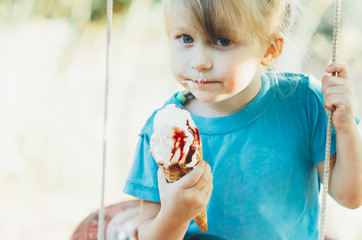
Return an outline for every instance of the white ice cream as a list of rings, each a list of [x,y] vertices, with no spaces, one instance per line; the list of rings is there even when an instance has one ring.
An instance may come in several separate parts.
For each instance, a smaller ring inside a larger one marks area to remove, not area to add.
[[[167,168],[172,165],[177,164],[181,166],[186,165],[186,167],[194,167],[197,163],[196,152],[199,148],[201,144],[199,132],[189,112],[173,104],[166,105],[166,106],[157,112],[154,119],[154,132],[150,140],[151,154],[158,163],[163,164],[165,168]]]

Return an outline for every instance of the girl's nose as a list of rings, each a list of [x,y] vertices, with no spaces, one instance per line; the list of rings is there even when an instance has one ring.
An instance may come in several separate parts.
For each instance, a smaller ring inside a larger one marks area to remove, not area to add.
[[[191,62],[191,67],[196,70],[200,72],[211,69],[213,65],[211,59],[207,55],[206,49],[200,47],[194,54],[195,54]]]

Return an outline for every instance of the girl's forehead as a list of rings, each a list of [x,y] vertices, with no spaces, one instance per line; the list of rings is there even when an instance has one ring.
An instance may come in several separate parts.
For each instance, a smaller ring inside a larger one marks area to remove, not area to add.
[[[168,28],[171,32],[174,31],[183,31],[188,32],[193,31],[197,31],[201,33],[205,34],[205,32],[204,27],[203,27],[201,22],[197,20],[197,19],[192,13],[185,10],[182,10],[170,15],[167,21]]]
[[[171,31],[200,31],[201,27],[200,28],[200,24],[196,24],[196,23],[188,19],[177,19],[179,20],[174,20],[169,22],[169,27]]]

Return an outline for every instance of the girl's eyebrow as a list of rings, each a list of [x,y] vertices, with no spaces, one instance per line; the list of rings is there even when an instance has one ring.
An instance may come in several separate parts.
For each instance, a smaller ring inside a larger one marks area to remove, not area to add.
[[[186,27],[178,26],[173,27],[171,30],[174,31],[188,32],[190,29]]]
[[[184,23],[177,23],[179,24],[174,24],[171,28],[171,30],[175,30],[187,32],[191,31],[195,29],[196,28],[191,25]]]

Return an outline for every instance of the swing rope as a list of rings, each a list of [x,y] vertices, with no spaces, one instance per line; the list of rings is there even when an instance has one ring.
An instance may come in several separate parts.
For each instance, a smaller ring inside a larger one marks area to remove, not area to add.
[[[326,215],[327,195],[329,187],[330,163],[330,149],[331,145],[332,125],[332,110],[327,110],[328,120],[327,126],[326,143],[325,153],[324,168],[323,187],[322,204],[321,210],[320,229],[320,240],[324,240],[325,236],[325,225]],[[332,63],[335,63],[337,59],[338,35],[339,33],[340,23],[341,0],[335,0],[335,10],[334,23],[333,36]],[[337,76],[337,72],[333,72],[331,76]]]
[[[98,229],[97,240],[104,240],[105,234],[105,226],[104,206],[105,184],[105,172],[106,160],[107,138],[108,138],[107,133],[108,108],[108,98],[110,71],[110,56],[111,34],[112,27],[113,11],[113,0],[107,0],[107,21],[106,44],[106,67],[105,65],[106,71],[105,81],[104,104],[104,110],[103,133],[103,145],[102,168],[102,173],[101,178],[102,176],[101,187],[101,203],[98,218]]]

